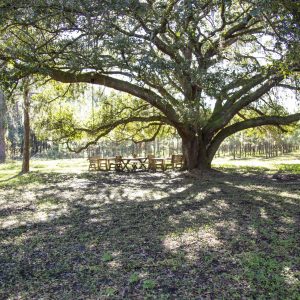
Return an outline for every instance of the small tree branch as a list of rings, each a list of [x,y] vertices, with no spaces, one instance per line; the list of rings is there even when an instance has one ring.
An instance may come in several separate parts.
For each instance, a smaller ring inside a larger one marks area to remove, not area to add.
[[[150,138],[146,138],[139,140],[138,141],[134,139],[134,138],[133,136],[132,141],[136,144],[144,142],[149,142],[154,141],[158,134],[159,134],[163,124],[151,124],[154,125],[158,125],[158,127],[156,131],[154,133]]]
[[[80,127],[74,128],[74,131],[80,131],[85,132],[89,134],[97,134],[97,132],[105,130],[109,130],[111,131],[117,127],[121,125],[122,125],[134,122],[149,122],[158,121],[167,124],[169,123],[168,119],[162,116],[152,116],[146,117],[132,116],[125,119],[123,119],[117,120],[111,123],[101,125],[96,128],[91,129],[87,128],[82,128]]]
[[[102,125],[94,129],[84,128],[74,128],[71,135],[66,137],[68,150],[72,152],[78,153],[86,149],[91,145],[93,145],[97,143],[99,139],[107,135],[113,130],[117,127],[121,125],[125,125],[129,123],[136,122],[151,122],[156,121],[160,122],[159,125],[166,124],[168,123],[168,119],[162,116],[139,117],[137,117],[133,116],[125,119],[118,120],[114,122],[107,124]],[[85,133],[96,135],[96,136],[93,140],[86,143],[82,146],[76,149],[73,149],[70,145],[71,140],[70,136],[76,132],[87,132]]]
[[[278,87],[286,88],[292,90],[296,91],[300,91],[300,87],[293,86],[288,84],[278,84]]]

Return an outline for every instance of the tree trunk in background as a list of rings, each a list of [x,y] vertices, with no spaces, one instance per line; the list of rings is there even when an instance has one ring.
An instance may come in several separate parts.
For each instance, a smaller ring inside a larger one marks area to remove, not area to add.
[[[4,163],[6,159],[6,143],[5,139],[6,131],[6,123],[7,109],[5,97],[2,91],[0,89],[0,163]]]
[[[24,82],[23,101],[24,124],[23,151],[23,160],[22,169],[21,173],[28,173],[29,171],[30,151],[30,120],[29,116],[30,108],[30,99],[29,82],[27,78]]]

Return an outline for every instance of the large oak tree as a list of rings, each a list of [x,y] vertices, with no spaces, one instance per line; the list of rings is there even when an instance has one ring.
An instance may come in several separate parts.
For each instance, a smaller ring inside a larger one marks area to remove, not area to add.
[[[66,83],[84,82],[101,85],[133,95],[155,108],[151,113],[147,105],[147,113],[106,122],[94,128],[76,128],[94,135],[96,139],[117,126],[131,122],[156,122],[173,126],[182,138],[184,154],[187,168],[210,169],[213,157],[223,140],[236,132],[249,128],[266,125],[286,125],[300,120],[300,113],[288,114],[277,101],[286,89],[297,90],[297,73],[300,68],[297,58],[299,47],[299,28],[297,7],[290,1],[292,7],[281,5],[281,1],[276,2],[280,10],[268,5],[264,1],[194,0],[171,0],[167,1],[143,0],[104,1],[82,0],[43,0],[30,1],[21,0],[16,3],[1,0],[1,32],[0,59],[19,71],[19,76],[35,73]]]

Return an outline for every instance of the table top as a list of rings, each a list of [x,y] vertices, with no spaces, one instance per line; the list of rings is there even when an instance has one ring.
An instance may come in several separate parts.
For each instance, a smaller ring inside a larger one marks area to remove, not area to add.
[[[165,158],[159,157],[150,158],[153,160],[171,160],[171,158]]]
[[[122,160],[138,160],[147,159],[147,157],[122,157]]]
[[[137,161],[144,160],[148,159],[148,157],[123,157],[120,159],[130,161],[135,160]],[[91,158],[101,160],[114,160],[117,158],[115,157],[99,157],[95,156],[93,157],[89,157]],[[154,160],[171,160],[171,158],[167,157],[155,157],[150,159]]]
[[[122,157],[121,160],[124,161],[128,161],[126,162],[133,161],[139,161],[146,160],[149,158],[147,157]],[[92,159],[103,160],[116,160],[116,157],[91,157]]]

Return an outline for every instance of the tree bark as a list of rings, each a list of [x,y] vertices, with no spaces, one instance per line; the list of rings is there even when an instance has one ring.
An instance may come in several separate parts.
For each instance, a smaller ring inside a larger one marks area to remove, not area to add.
[[[206,147],[203,141],[202,135],[200,134],[198,135],[193,135],[183,136],[182,139],[182,148],[184,159],[184,168],[190,170],[195,169],[199,169],[202,171],[207,171],[211,170],[211,161],[208,156],[207,153]]]
[[[6,143],[5,138],[7,126],[6,121],[7,109],[5,97],[2,91],[0,89],[0,163],[5,163],[6,157]]]
[[[23,158],[22,169],[21,173],[28,173],[30,168],[30,119],[29,115],[30,109],[30,97],[29,84],[28,80],[25,80],[24,83],[23,100],[23,104],[24,124],[23,151]]]

